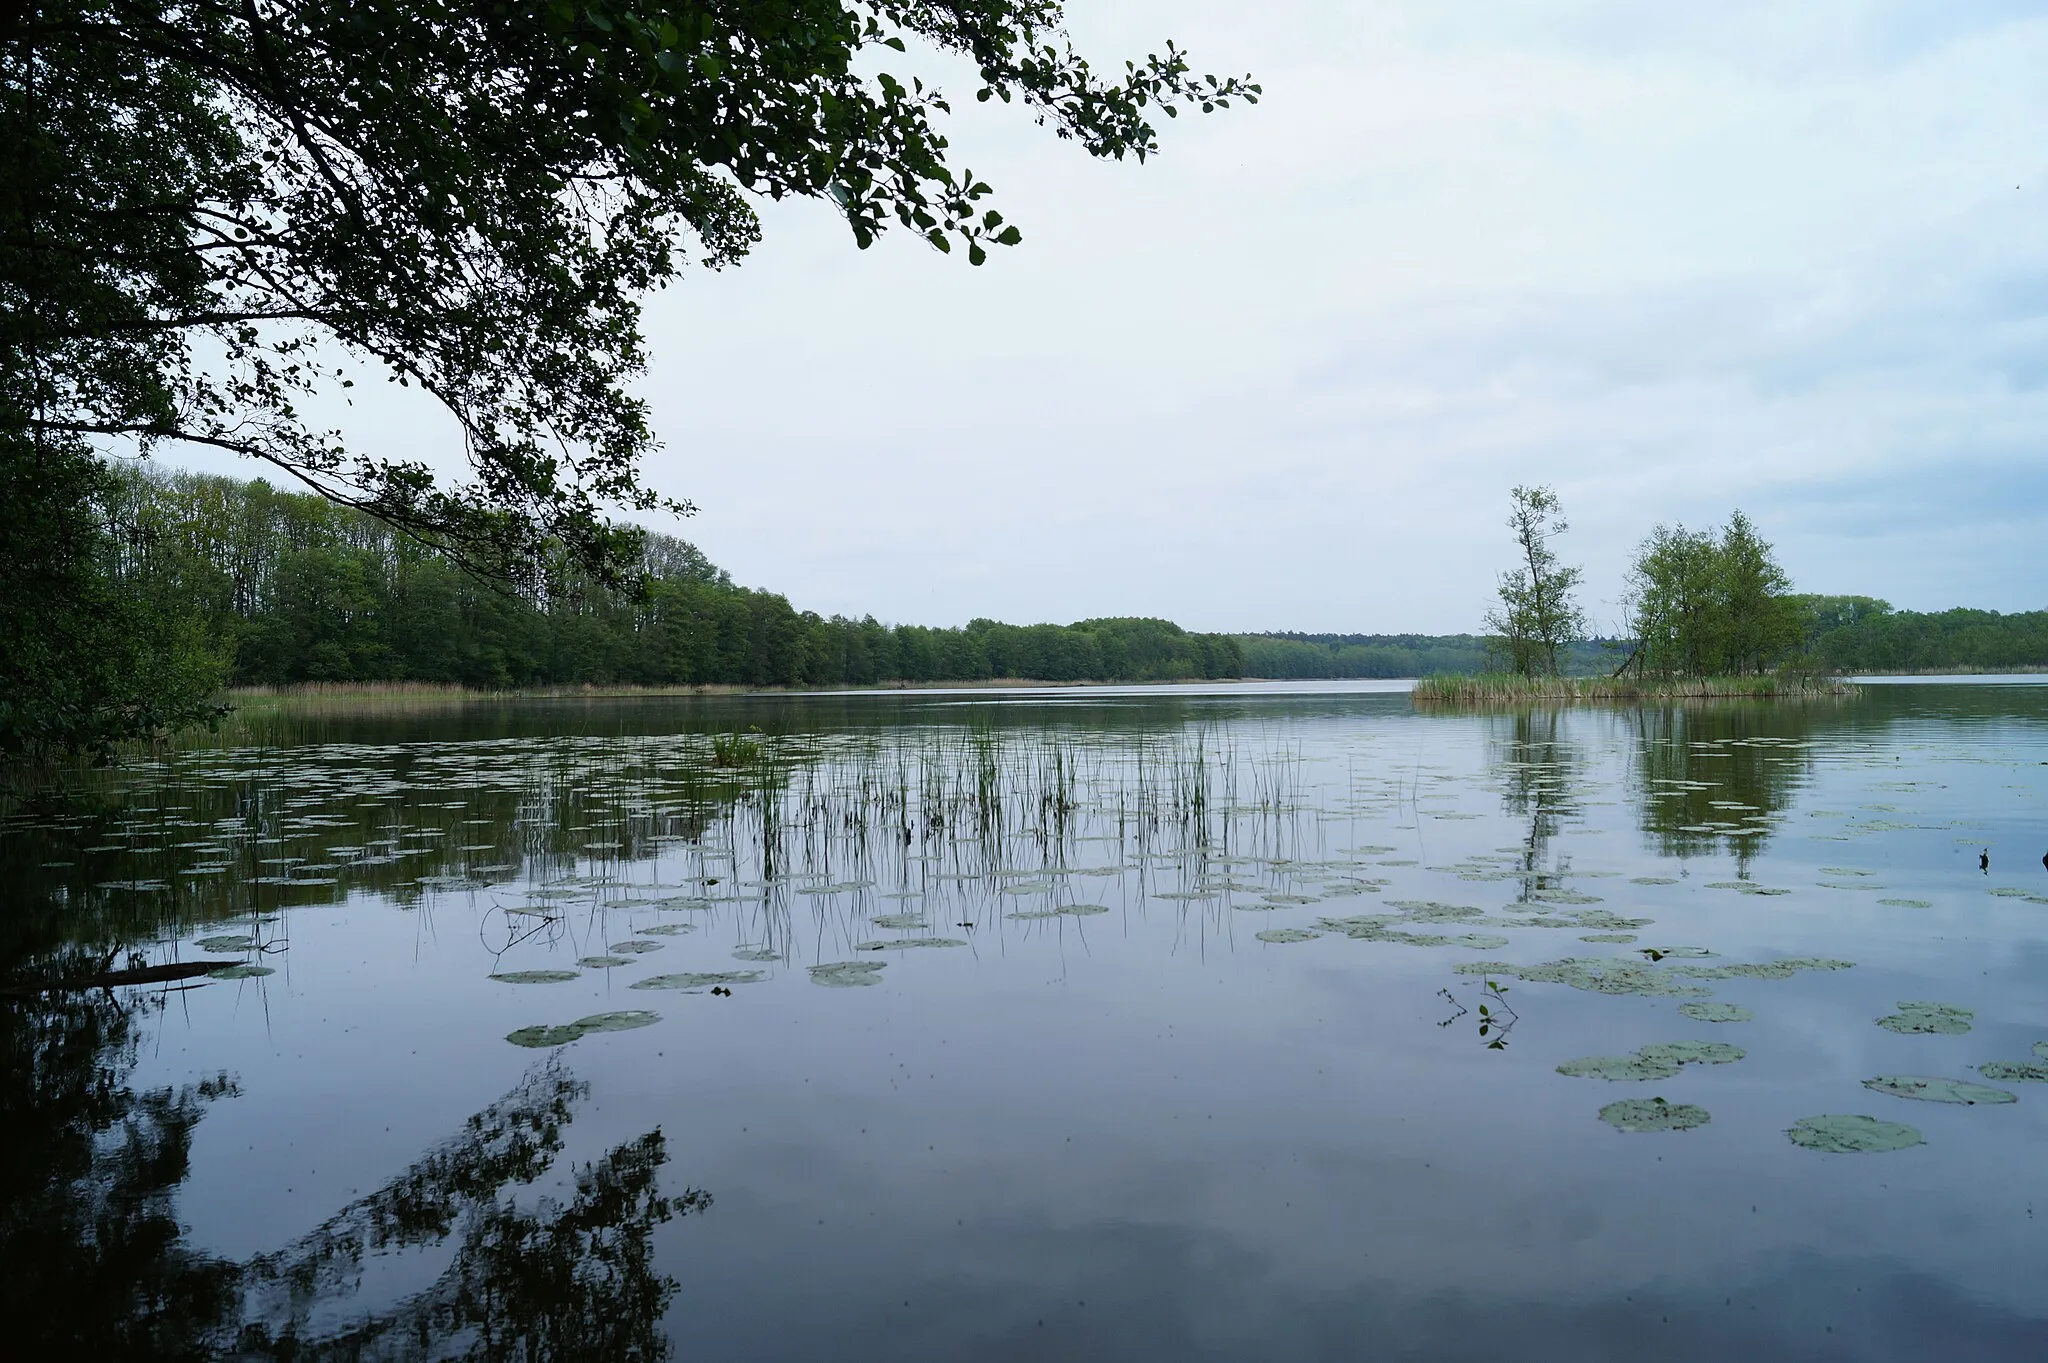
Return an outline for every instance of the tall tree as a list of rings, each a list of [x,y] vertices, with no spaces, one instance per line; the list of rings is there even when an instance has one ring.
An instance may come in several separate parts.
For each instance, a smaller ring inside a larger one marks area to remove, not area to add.
[[[1758,535],[1752,522],[1738,508],[1723,530],[1719,547],[1719,568],[1726,621],[1724,645],[1726,665],[1737,675],[1763,671],[1800,642],[1801,619],[1789,596],[1792,581],[1776,560],[1773,547]]]
[[[1519,563],[1501,575],[1498,586],[1499,602],[1487,615],[1486,624],[1513,672],[1523,675],[1557,675],[1559,648],[1585,633],[1586,621],[1575,595],[1583,570],[1559,563],[1549,541],[1569,528],[1556,493],[1549,486],[1516,486],[1511,493],[1511,511],[1507,523],[1516,540]]]
[[[1638,644],[1630,664],[1643,672],[1669,677],[1759,673],[1783,660],[1801,643],[1802,617],[1790,590],[1790,580],[1750,520],[1738,509],[1720,531],[1658,526],[1638,546],[1628,574],[1630,622]]]

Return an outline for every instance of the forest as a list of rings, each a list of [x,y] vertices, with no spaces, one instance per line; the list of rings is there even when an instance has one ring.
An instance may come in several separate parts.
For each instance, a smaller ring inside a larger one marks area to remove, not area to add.
[[[1239,645],[1228,636],[1192,634],[1163,619],[1112,619],[1020,626],[979,619],[962,628],[924,628],[798,611],[783,595],[740,587],[688,542],[656,533],[645,536],[638,579],[622,589],[605,585],[564,555],[516,587],[478,577],[390,524],[321,497],[280,491],[265,483],[128,468],[108,493],[104,512],[124,588],[187,625],[192,648],[208,655],[231,686],[353,681],[448,683],[483,689],[574,684],[820,686],[1003,679],[1151,681],[1235,677],[1243,670]]]

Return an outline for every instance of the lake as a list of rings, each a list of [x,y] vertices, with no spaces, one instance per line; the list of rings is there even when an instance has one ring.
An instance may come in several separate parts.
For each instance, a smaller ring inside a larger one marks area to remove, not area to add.
[[[0,825],[9,906],[3,1310],[37,1355],[412,1357],[971,1359],[2037,1359],[2048,1356],[2048,685],[1876,684],[1847,701],[1418,714],[1399,685],[1368,683],[637,700],[309,703],[238,715],[215,741],[23,798]],[[37,996],[51,979],[108,985]]]

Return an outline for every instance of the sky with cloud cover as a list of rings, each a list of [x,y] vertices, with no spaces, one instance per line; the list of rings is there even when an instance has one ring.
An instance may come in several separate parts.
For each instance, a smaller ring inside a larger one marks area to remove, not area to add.
[[[827,204],[763,204],[764,242],[738,270],[692,274],[647,304],[658,485],[702,508],[678,528],[743,582],[785,592],[798,607],[927,624],[1151,614],[1203,629],[1445,632],[1475,628],[1510,549],[1502,523],[1512,483],[1553,483],[1572,520],[1561,552],[1586,567],[1595,622],[1613,625],[1629,548],[1656,522],[1717,523],[1739,505],[1775,543],[1801,590],[1877,594],[1902,607],[2048,608],[2048,9],[2038,4],[1852,0],[1688,6],[1613,0],[1501,0],[1478,7],[1419,0],[1069,0],[1069,29],[1098,65],[1178,40],[1201,70],[1252,73],[1266,88],[1261,105],[1167,124],[1163,155],[1145,166],[1095,162],[1012,107],[974,105],[972,71],[916,55],[886,69],[935,78],[959,100],[952,141],[1026,239],[977,270],[900,232],[860,253]],[[430,443],[437,425],[402,405],[369,417],[378,439]]]

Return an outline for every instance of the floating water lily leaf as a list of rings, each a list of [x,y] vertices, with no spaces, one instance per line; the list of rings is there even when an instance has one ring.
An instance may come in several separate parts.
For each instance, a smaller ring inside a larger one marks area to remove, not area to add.
[[[1734,1004],[1719,1002],[1692,1002],[1680,1005],[1679,1012],[1683,1015],[1698,1021],[1713,1023],[1731,1023],[1753,1021],[1755,1015],[1750,1009]]]
[[[272,967],[249,964],[234,964],[220,967],[207,972],[207,978],[222,980],[239,980],[263,977],[275,973]]]
[[[781,960],[781,953],[775,949],[764,947],[750,947],[737,950],[733,953],[734,959],[762,962]]]
[[[880,916],[869,920],[876,926],[894,930],[918,929],[927,925],[925,915],[921,913],[901,913]]]
[[[1793,1143],[1804,1148],[1831,1153],[1867,1153],[1895,1151],[1926,1143],[1919,1130],[1905,1124],[1881,1120],[1865,1115],[1822,1115],[1798,1119],[1787,1132]]]
[[[651,1025],[659,1021],[659,1015],[649,1010],[623,1010],[588,1016],[568,1024],[528,1026],[509,1033],[506,1039],[516,1045],[532,1048],[547,1048],[566,1044],[594,1032],[622,1031]]]
[[[844,882],[798,888],[797,893],[814,896],[830,895],[857,891],[872,888],[874,881],[850,881]]]
[[[1591,943],[1626,944],[1631,944],[1638,940],[1637,935],[1630,933],[1598,933],[1581,935],[1579,940]]]
[[[1261,897],[1265,903],[1276,905],[1303,905],[1319,902],[1320,897],[1295,894],[1267,894]]]
[[[1926,1076],[1887,1075],[1865,1080],[1864,1086],[1875,1091],[1910,1099],[1968,1105],[1991,1105],[2017,1102],[2016,1094],[1967,1081]]]
[[[643,936],[661,935],[665,936],[686,934],[695,930],[694,925],[688,924],[661,924],[639,929]]]
[[[1055,882],[1040,880],[1007,885],[1000,887],[999,893],[1011,895],[1025,895],[1045,892],[1056,888]]]
[[[1672,1104],[1659,1097],[1651,1099],[1630,1099],[1608,1104],[1599,1110],[1599,1118],[1623,1132],[1657,1132],[1685,1130],[1707,1124],[1711,1119],[1706,1109],[1692,1104]]]
[[[1639,1052],[1631,1055],[1586,1057],[1565,1062],[1556,1067],[1558,1073],[1571,1077],[1589,1077],[1612,1081],[1643,1081],[1670,1078],[1680,1071],[1680,1063],[1668,1058],[1652,1057]]]
[[[1972,1026],[1973,1010],[1957,1006],[1930,1002],[1909,1002],[1901,1001],[1898,1013],[1877,1019],[1877,1026],[1899,1033],[1957,1035],[1969,1032]]]
[[[612,953],[632,955],[648,953],[662,949],[662,943],[642,940],[629,940],[611,944],[609,949]]]
[[[1709,990],[1673,981],[1666,970],[1659,970],[1642,962],[1613,958],[1569,958],[1537,965],[1477,962],[1463,963],[1453,968],[1459,973],[1511,977],[1531,982],[1560,983],[1579,990],[1614,995],[1633,995],[1659,997],[1706,997]]]
[[[598,969],[623,967],[633,963],[629,956],[595,955],[578,959],[577,963],[580,967]]]
[[[1651,925],[1655,920],[1648,918],[1636,918],[1620,916],[1606,910],[1582,910],[1570,916],[1579,926],[1614,931],[1633,931]]]
[[[1054,912],[1059,915],[1077,917],[1094,916],[1108,913],[1110,909],[1106,905],[1087,903],[1076,903],[1062,906]]]
[[[1686,1040],[1677,1042],[1655,1043],[1641,1048],[1639,1054],[1649,1058],[1668,1060],[1677,1064],[1727,1064],[1743,1059],[1746,1053],[1739,1047],[1719,1042]]]
[[[2031,1082],[2048,1083],[2048,1061],[1993,1061],[1978,1067],[1980,1073],[1988,1078],[2004,1082]]]
[[[1679,878],[1651,876],[1632,877],[1629,883],[1648,886],[1676,884],[1680,883]]]
[[[629,987],[636,990],[694,990],[717,986],[727,986],[757,982],[766,977],[759,971],[733,971],[729,972],[689,972],[657,975],[636,982]]]
[[[534,969],[491,974],[490,978],[500,982],[520,984],[555,983],[571,981],[580,978],[579,972],[559,969]]]
[[[1787,957],[1773,962],[1735,964],[1715,967],[1695,966],[1677,966],[1668,968],[1673,975],[1699,979],[1755,978],[1777,980],[1788,979],[1801,970],[1832,971],[1853,968],[1854,962],[1830,958],[1808,957]]]
[[[1316,939],[1320,934],[1309,930],[1294,928],[1278,928],[1259,931],[1255,936],[1261,941],[1279,944],[1294,943]]]
[[[895,949],[946,947],[960,947],[968,945],[965,941],[947,938],[927,937],[913,937],[878,941],[864,942],[856,945],[855,950],[876,951]]]
[[[823,986],[840,987],[868,986],[878,983],[880,974],[888,963],[880,961],[847,961],[811,966],[808,972],[812,982]]]
[[[1891,907],[1918,909],[1925,909],[1933,907],[1932,903],[1926,900],[1909,898],[1885,898],[1878,901],[1880,905]]]
[[[219,953],[230,953],[254,949],[257,944],[253,937],[244,935],[218,935],[200,939],[196,945],[202,950]]]

